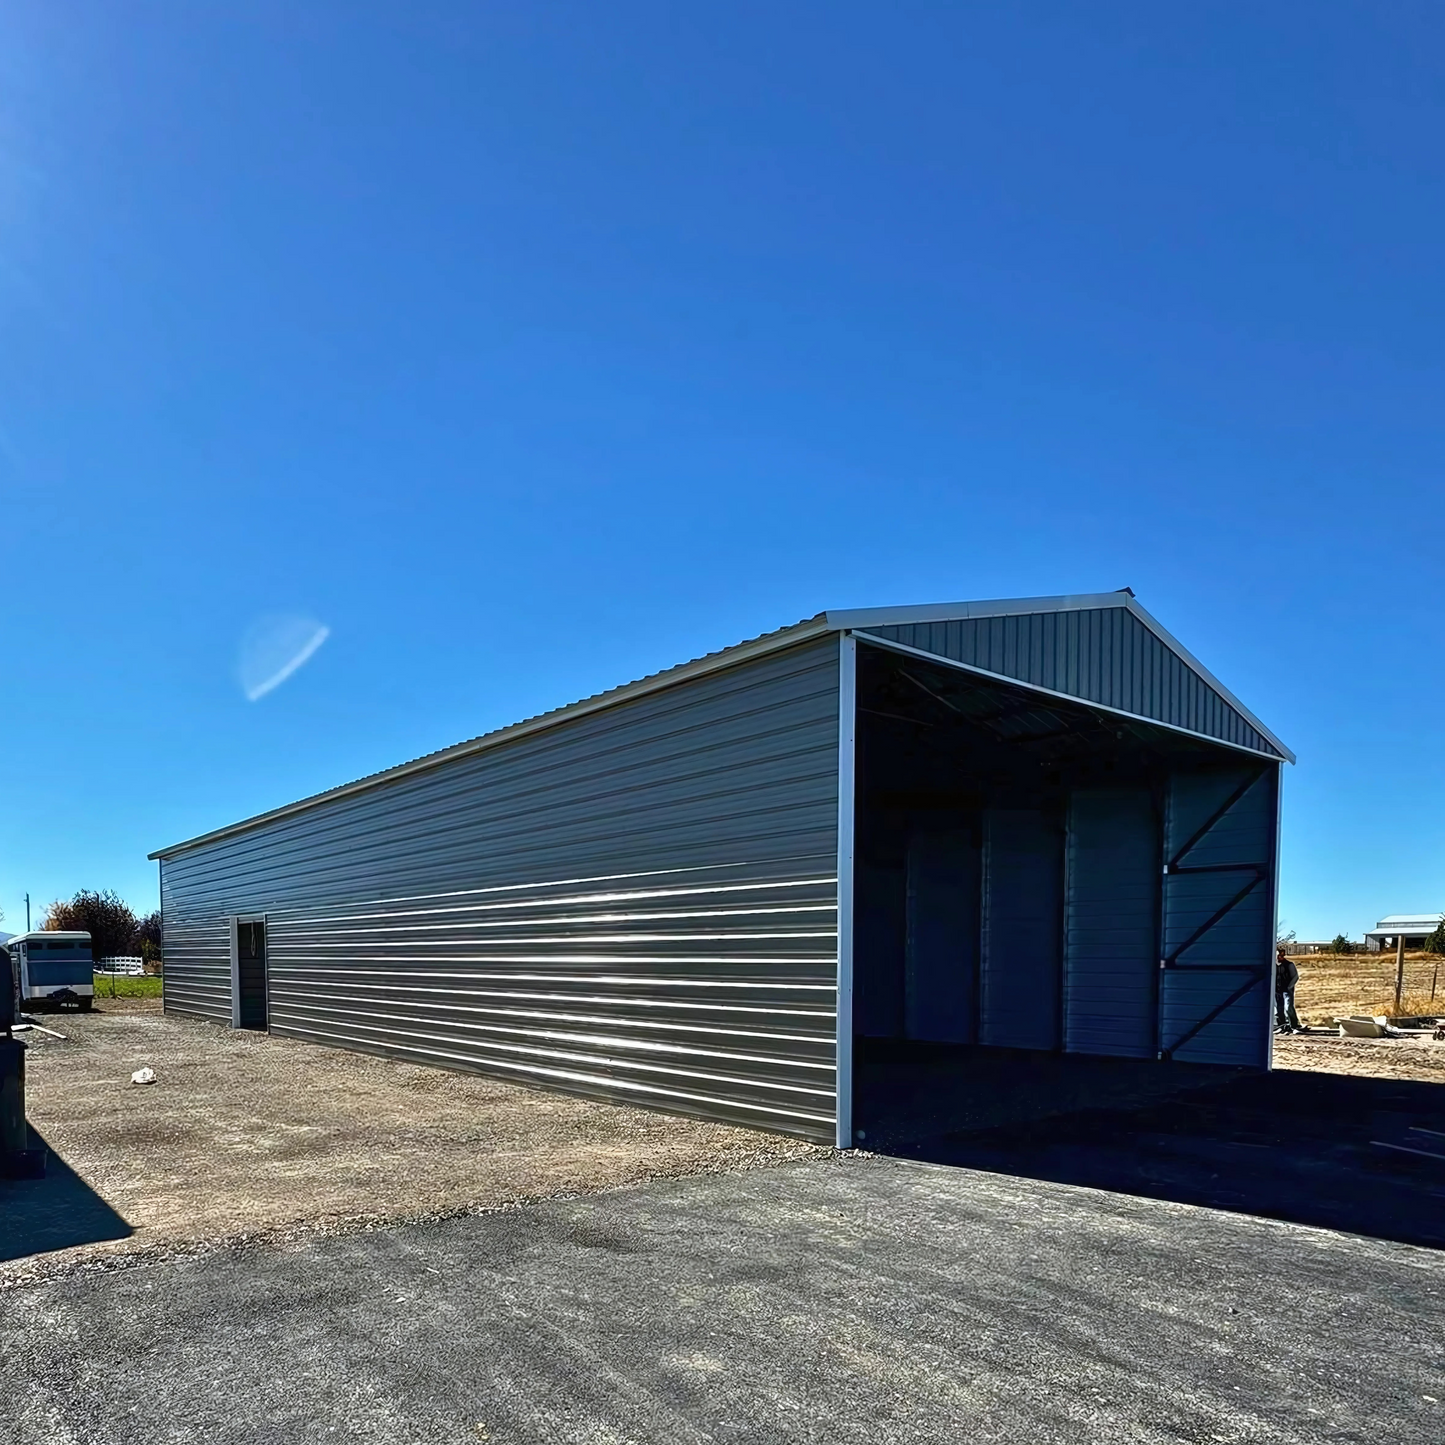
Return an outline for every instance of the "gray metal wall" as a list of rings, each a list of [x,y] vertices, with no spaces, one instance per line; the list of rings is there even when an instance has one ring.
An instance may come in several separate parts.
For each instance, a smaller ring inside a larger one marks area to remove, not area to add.
[[[970,1043],[977,1032],[976,1003],[979,953],[980,854],[968,829],[921,829],[910,840],[907,854],[903,1032],[907,1038],[936,1042]]]
[[[1029,683],[1262,752],[1271,757],[1279,756],[1267,739],[1125,607],[968,619],[867,629],[865,633]]]
[[[1239,762],[1176,771],[1168,778],[1162,817],[1146,789],[1079,790],[1072,797],[1069,820],[1065,958],[1065,1045],[1069,1050],[1265,1068],[1269,1057],[1279,764]]]
[[[1063,867],[1063,833],[1058,819],[1038,810],[994,808],[983,813],[984,849],[981,988],[978,1042],[989,1046],[1049,1050],[1060,1046],[1060,955]]]
[[[834,1128],[837,925],[838,640],[831,636],[657,692],[166,858],[161,869],[167,940],[167,1010],[230,1021],[230,913],[267,914],[272,1032],[832,1141]]]
[[[1157,1055],[1157,983],[1159,968],[1158,910],[1161,871],[1158,821],[1150,793],[1144,788],[1076,789],[1070,799],[1066,852],[1064,969],[1064,1048],[1071,1052],[1151,1058]]]
[[[1161,971],[1161,1049],[1182,1060],[1262,1067],[1268,1064],[1271,1015],[1279,765],[1250,766],[1244,765],[1201,773],[1180,772],[1170,779],[1164,834],[1167,871],[1163,878],[1163,967]]]

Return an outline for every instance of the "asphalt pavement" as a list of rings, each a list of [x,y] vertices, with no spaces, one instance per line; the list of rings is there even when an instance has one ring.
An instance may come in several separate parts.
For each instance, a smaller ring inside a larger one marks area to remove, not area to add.
[[[854,1156],[665,1182],[443,1222],[77,1272],[0,1293],[0,1440],[165,1445],[171,1442],[568,1442],[1023,1442],[1429,1442],[1445,1440],[1445,1274],[1429,1249],[1173,1202],[908,1160]]]

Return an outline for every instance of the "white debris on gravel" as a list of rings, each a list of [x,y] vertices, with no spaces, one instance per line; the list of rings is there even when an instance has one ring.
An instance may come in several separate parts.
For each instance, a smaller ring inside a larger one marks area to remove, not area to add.
[[[148,1085],[153,1084],[158,1080],[154,1069],[147,1066],[137,1070],[132,1073],[130,1081],[133,1085]]]

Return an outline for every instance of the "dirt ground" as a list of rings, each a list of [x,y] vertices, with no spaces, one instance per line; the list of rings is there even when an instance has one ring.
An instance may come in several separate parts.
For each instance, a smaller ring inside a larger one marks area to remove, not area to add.
[[[0,1284],[104,1255],[152,1252],[305,1229],[323,1231],[497,1208],[546,1197],[595,1192],[651,1178],[743,1168],[826,1152],[799,1141],[520,1088],[513,1085],[164,1016],[157,1000],[104,999],[94,1013],[42,1018],[65,1039],[27,1032],[28,1116],[55,1158],[46,1181],[0,1183]],[[129,1076],[145,1065],[156,1070],[155,1085],[133,1086]],[[91,1219],[87,1240],[67,1220]]]
[[[1303,1023],[1317,1026],[1337,1016],[1393,1013],[1396,964],[1393,953],[1347,955],[1311,954],[1294,956],[1300,975],[1295,1001]],[[1445,1013],[1445,960],[1421,953],[1406,955],[1405,994],[1410,1011]]]
[[[1332,1023],[1335,1017],[1393,1015],[1396,963],[1394,954],[1296,955],[1300,976],[1295,1000],[1302,1022],[1321,1032],[1300,1036],[1275,1036],[1274,1065],[1281,1068],[1445,1083],[1445,1043],[1426,1037],[1363,1039],[1339,1037]],[[1445,960],[1424,953],[1406,955],[1405,1008],[1408,1013],[1445,1015]]]
[[[1274,1041],[1274,1063],[1276,1068],[1387,1078],[1407,1079],[1445,1084],[1445,1042],[1436,1042],[1429,1038],[1371,1039],[1344,1038],[1329,1033],[1298,1036],[1277,1036]]]

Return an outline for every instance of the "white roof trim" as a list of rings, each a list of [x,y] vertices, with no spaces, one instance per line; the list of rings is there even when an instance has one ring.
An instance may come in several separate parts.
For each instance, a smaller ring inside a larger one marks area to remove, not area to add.
[[[1015,615],[1109,608],[1126,606],[1132,599],[1131,593],[1121,591],[1101,594],[1088,594],[860,609],[831,610],[823,614],[831,628],[847,630]]]

